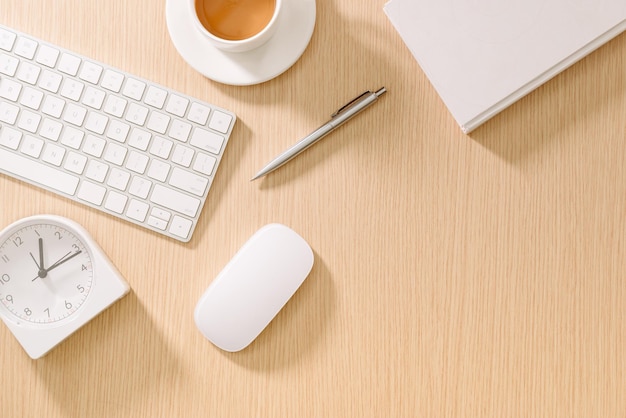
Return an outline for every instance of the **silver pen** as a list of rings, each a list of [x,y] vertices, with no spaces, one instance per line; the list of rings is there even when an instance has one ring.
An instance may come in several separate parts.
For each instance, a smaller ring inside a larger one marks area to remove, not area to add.
[[[355,98],[331,115],[331,119],[327,122],[286,150],[270,162],[255,175],[251,180],[255,180],[277,169],[298,155],[309,147],[340,126],[357,114],[375,102],[387,90],[383,87],[374,92],[367,91]]]

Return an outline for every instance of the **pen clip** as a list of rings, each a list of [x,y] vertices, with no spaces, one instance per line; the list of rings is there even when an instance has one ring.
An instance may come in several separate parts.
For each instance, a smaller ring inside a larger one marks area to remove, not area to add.
[[[366,91],[361,94],[353,99],[349,102],[336,111],[331,115],[331,119],[336,117],[346,110],[359,101],[365,96],[372,93],[370,91]]]

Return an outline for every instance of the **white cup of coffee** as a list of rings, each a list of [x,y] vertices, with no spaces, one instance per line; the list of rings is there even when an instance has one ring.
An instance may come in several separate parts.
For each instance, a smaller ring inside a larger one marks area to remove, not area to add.
[[[222,50],[232,52],[243,52],[257,48],[267,42],[274,34],[277,28],[278,20],[283,0],[189,0],[191,5],[194,23],[198,30],[216,47]]]

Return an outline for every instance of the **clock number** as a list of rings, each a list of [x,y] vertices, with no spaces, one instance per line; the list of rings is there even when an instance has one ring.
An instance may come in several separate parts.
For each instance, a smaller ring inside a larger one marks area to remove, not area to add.
[[[7,274],[2,274],[2,276],[0,278],[0,284],[4,285],[4,284],[9,282],[10,280],[10,276]]]
[[[6,295],[5,300],[13,304],[14,303],[13,296],[11,295]]]
[[[85,292],[85,288],[81,285],[79,285],[81,284],[77,285],[77,289],[78,289],[80,293],[84,293]]]
[[[26,308],[25,307],[24,312],[27,316],[31,316],[32,315],[32,311],[28,308]]]
[[[70,302],[66,301],[65,302],[65,306],[67,310],[68,308],[68,310],[72,308],[72,304]]]
[[[63,237],[59,231],[57,231],[53,234],[57,236],[58,240],[61,240]]]
[[[14,239],[12,241],[16,247],[22,246],[23,242],[22,238],[18,236]]]
[[[72,244],[72,248],[77,252],[80,251],[80,247],[78,245],[74,244]]]
[[[9,258],[7,255],[2,255],[2,257],[1,257],[4,262],[7,263],[8,263],[10,259]]]
[[[47,308],[43,311],[47,313],[48,318],[50,318],[50,313],[49,308]]]

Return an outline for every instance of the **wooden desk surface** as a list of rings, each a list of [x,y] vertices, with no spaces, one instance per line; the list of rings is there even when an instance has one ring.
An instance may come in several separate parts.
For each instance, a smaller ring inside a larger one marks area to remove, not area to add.
[[[239,118],[193,241],[184,245],[0,174],[1,225],[31,214],[51,213],[70,217],[87,227],[129,282],[133,291],[39,361],[29,359],[5,326],[0,326],[0,416],[9,417],[621,417],[626,415],[626,36],[621,35],[467,136],[462,133],[382,11],[384,1],[318,0],[316,29],[310,44],[298,63],[274,80],[250,87],[223,86],[200,75],[181,59],[167,35],[164,0],[57,1],[3,0],[0,12],[0,23],[234,111]],[[201,336],[193,323],[193,309],[201,294],[244,242],[262,225],[279,221],[298,231],[313,247],[317,261],[308,279],[280,314],[249,348],[233,355],[222,352]],[[247,181],[265,162],[325,120],[336,107],[362,91],[386,86],[389,91],[377,104],[263,182]]]

